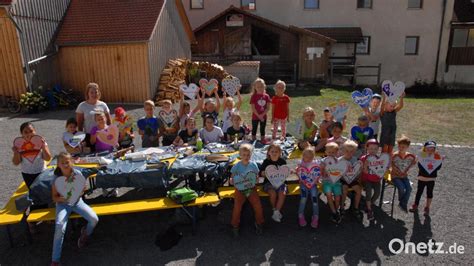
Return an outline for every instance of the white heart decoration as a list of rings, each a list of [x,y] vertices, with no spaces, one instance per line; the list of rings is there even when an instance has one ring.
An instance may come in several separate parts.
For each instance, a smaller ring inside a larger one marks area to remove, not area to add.
[[[391,103],[395,103],[405,91],[405,83],[398,81],[394,84],[389,80],[385,80],[382,84],[382,90],[385,95],[386,95],[387,99],[387,101]]]
[[[295,138],[300,140],[303,139],[303,135],[304,135],[303,129],[304,121],[301,119],[295,119],[297,120],[293,120],[288,124],[287,125],[287,132]]]
[[[32,163],[34,162],[34,161],[40,153],[40,152],[44,145],[44,140],[41,136],[35,135],[31,137],[29,141],[25,140],[23,137],[19,137],[15,139],[13,145],[16,147],[22,158],[24,158]]]
[[[275,189],[279,188],[285,183],[286,179],[290,174],[290,169],[288,166],[284,165],[280,166],[270,165],[266,167],[265,172],[266,177]]]
[[[327,176],[327,178],[329,178],[332,183],[335,183],[341,179],[347,171],[349,164],[346,160],[338,159],[331,156],[332,157],[326,157],[324,160],[324,170]]]
[[[337,122],[342,122],[344,118],[344,117],[348,111],[349,107],[344,101],[339,102],[341,103],[334,103],[330,105],[330,110]]]
[[[198,92],[199,92],[199,88],[196,84],[192,83],[188,84],[190,85],[182,84],[179,87],[180,89],[183,93],[186,96],[190,99],[193,100],[195,99]]]
[[[429,156],[426,154],[422,154],[418,162],[419,165],[424,168],[427,173],[430,174],[438,168],[442,164],[443,160],[442,156],[436,153],[434,156]]]
[[[81,196],[86,184],[86,179],[80,174],[74,173],[71,177],[67,177],[63,176],[57,177],[54,182],[54,186],[59,194],[66,199],[69,205],[73,205],[76,204]]]
[[[388,154],[384,153],[383,154],[379,156],[373,155],[368,156],[367,158],[368,166],[368,170],[369,174],[372,174],[377,176],[381,179],[383,178],[389,167],[390,161],[390,157]]]
[[[69,139],[67,141],[68,145],[74,148],[78,147],[85,138],[86,136],[86,134],[82,132],[78,132],[73,135],[71,135]]]
[[[348,183],[346,184],[350,184],[359,177],[362,171],[362,166],[363,166],[361,161],[358,161],[353,164],[349,164],[349,166],[346,173],[343,175],[343,179]]]
[[[98,138],[101,142],[111,146],[115,146],[118,143],[119,133],[118,127],[114,125],[111,125],[106,128],[107,129],[99,130],[97,132],[97,140]]]
[[[393,167],[397,169],[399,172],[403,174],[408,172],[409,169],[414,165],[416,161],[416,157],[412,154],[408,154],[402,159],[399,154],[397,154],[393,156],[392,161]]]
[[[229,76],[225,78],[221,82],[223,90],[230,96],[232,96],[236,95],[237,92],[241,85],[240,79],[236,77],[230,76]]]
[[[172,110],[169,112],[164,111],[166,110],[160,110],[159,114],[158,114],[160,118],[166,125],[170,126],[176,122],[177,120],[178,114],[176,110]]]

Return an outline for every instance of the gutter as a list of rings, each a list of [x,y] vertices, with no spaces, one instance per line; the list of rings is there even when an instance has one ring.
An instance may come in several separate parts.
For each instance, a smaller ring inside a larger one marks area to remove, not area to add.
[[[437,82],[438,74],[438,67],[440,57],[440,53],[442,38],[443,28],[444,24],[447,1],[448,0],[443,0],[443,7],[441,23],[439,33],[438,45],[437,52],[435,67],[434,80],[434,82]],[[449,50],[449,47],[448,48]]]

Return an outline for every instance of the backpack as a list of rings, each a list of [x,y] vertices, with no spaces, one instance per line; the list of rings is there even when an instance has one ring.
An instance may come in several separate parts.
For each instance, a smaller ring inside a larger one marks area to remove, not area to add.
[[[198,195],[195,191],[191,189],[186,187],[181,187],[183,188],[176,188],[169,191],[167,196],[174,201],[179,204],[182,204],[190,202],[194,200],[198,197]]]

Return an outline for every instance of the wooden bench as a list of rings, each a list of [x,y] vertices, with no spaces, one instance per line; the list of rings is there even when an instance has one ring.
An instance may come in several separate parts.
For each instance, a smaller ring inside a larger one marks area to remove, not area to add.
[[[95,211],[98,216],[115,215],[133,213],[179,208],[183,209],[188,216],[192,221],[193,229],[193,233],[195,232],[196,222],[197,221],[196,216],[195,207],[200,206],[218,203],[220,200],[218,196],[214,193],[207,193],[204,195],[199,197],[194,201],[188,204],[182,205],[175,202],[167,197],[120,202],[93,204],[89,206]],[[27,219],[28,222],[50,221],[55,220],[55,208],[35,210],[31,212]],[[78,214],[73,213],[69,218],[81,218]],[[192,209],[191,213],[187,210],[190,206]]]
[[[228,186],[226,187],[219,187],[218,190],[219,198],[223,199],[224,198],[234,198],[235,188],[232,186]],[[288,187],[288,191],[287,195],[300,195],[300,185],[298,184],[292,183],[287,185]],[[269,195],[264,190],[263,192],[263,188],[262,184],[257,186],[257,191],[260,197],[268,197]],[[322,189],[320,185],[318,183],[318,191]]]
[[[10,225],[20,223],[24,216],[24,212],[16,210],[15,200],[24,195],[28,192],[28,188],[24,182],[22,182],[6,204],[4,208],[0,210],[0,226],[6,226],[7,234],[9,241],[10,245],[13,246],[13,241],[11,233]]]

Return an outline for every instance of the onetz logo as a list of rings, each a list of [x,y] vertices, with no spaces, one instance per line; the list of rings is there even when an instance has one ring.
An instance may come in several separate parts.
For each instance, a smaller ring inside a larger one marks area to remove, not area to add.
[[[445,246],[443,242],[434,242],[431,238],[427,243],[421,242],[416,244],[412,242],[405,242],[401,239],[395,238],[389,242],[388,247],[390,251],[394,254],[402,254],[400,253],[410,254],[464,254],[465,250],[464,246],[459,244],[455,243],[449,246],[447,250],[443,249]]]

